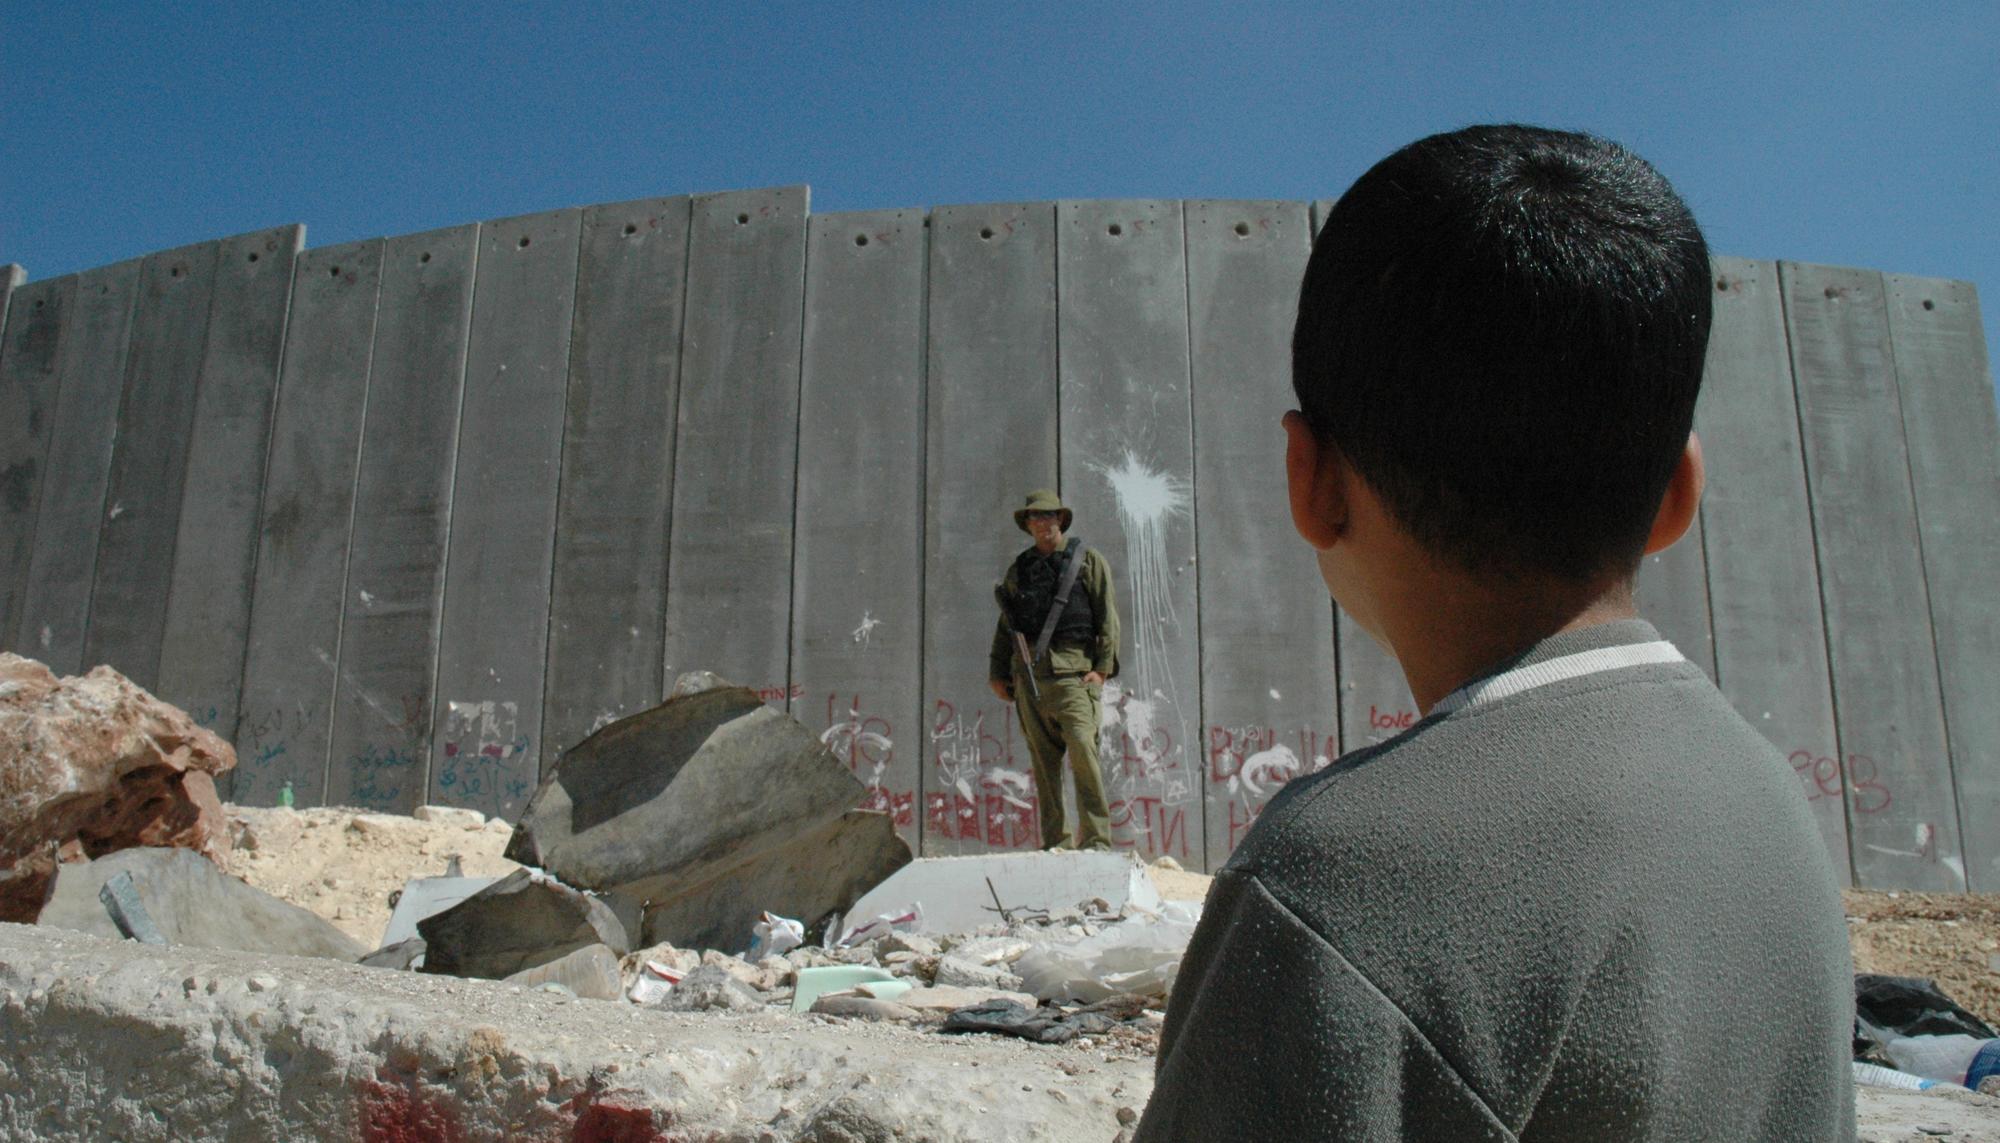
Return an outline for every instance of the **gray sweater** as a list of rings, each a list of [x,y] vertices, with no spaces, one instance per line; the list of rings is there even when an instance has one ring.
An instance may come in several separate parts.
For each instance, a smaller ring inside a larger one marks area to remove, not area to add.
[[[1693,666],[1679,659],[1584,673],[1438,711],[1392,741],[1351,754],[1280,792],[1217,878],[1173,991],[1158,1058],[1157,1085],[1137,1139],[1734,1140],[1848,1140],[1855,1132],[1849,1056],[1853,998],[1850,953],[1835,877],[1790,767]],[[1556,635],[1497,672],[1499,685],[1575,669],[1660,637],[1635,619]]]

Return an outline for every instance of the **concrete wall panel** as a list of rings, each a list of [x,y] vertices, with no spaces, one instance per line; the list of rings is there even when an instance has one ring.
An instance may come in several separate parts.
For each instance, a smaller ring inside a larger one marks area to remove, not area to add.
[[[2000,705],[1993,700],[2000,691],[2000,578],[1992,561],[2000,549],[2000,433],[1976,290],[1968,283],[1887,275],[1889,320],[1934,632],[1969,889],[1981,892],[2000,891]]]
[[[64,349],[36,521],[36,538],[24,589],[15,645],[62,675],[81,671],[84,641],[131,324],[142,261],[137,259],[79,274],[74,315]]]
[[[385,243],[375,239],[304,252],[297,260],[265,485],[241,712],[236,731],[238,766],[232,773],[231,798],[242,804],[274,804],[288,782],[298,805],[318,805],[326,798],[329,742],[351,521]]]
[[[483,223],[465,377],[440,633],[430,800],[512,817],[538,784],[549,609],[571,335],[581,230],[581,211],[573,209]]]
[[[1716,258],[1714,320],[1696,426],[1703,441],[1709,479],[1702,507],[1718,685],[1725,695],[1791,761],[1842,881],[1851,880],[1844,770],[1836,734],[1819,581],[1777,267],[1771,262]]]
[[[235,735],[249,622],[272,407],[280,369],[295,259],[303,244],[304,227],[293,225],[226,239],[217,252],[215,280],[186,469],[157,687],[158,696],[185,709],[226,738]]]
[[[1780,269],[1819,563],[1840,743],[1847,782],[1854,874],[1861,886],[1963,890],[1965,879],[1919,537],[1881,275],[1871,271],[1781,263]]]
[[[1074,529],[1112,563],[1123,632],[1120,674],[1105,687],[1105,723],[1101,755],[1115,847],[1200,863],[1204,843],[1199,614],[1196,603],[1195,500],[1185,236],[1180,202],[1102,201],[1058,204],[1059,351],[1063,493],[1077,515]]]
[[[427,800],[438,630],[479,229],[477,224],[390,239],[386,242],[351,529],[332,724],[327,802],[402,813]]]
[[[75,275],[19,286],[0,333],[0,648],[32,655],[32,648],[15,638],[26,597],[39,502],[47,482],[45,475],[65,340],[73,324],[78,281]]]
[[[650,708],[664,695],[662,648],[672,481],[690,199],[683,197],[612,204],[585,210],[571,347],[549,625],[549,644],[540,757],[543,774],[563,751],[607,722]]]
[[[1029,759],[1013,706],[1000,701],[988,687],[989,649],[998,615],[992,588],[1028,541],[1010,519],[1028,491],[1058,484],[1056,335],[1056,215],[1051,203],[938,207],[931,214],[928,327],[924,615],[923,852],[935,856],[1032,847],[1040,843]]]
[[[674,477],[673,533],[670,539],[664,675],[668,685],[682,672],[701,669],[759,690],[780,705],[793,693],[788,671],[807,194],[803,186],[699,196],[693,203]]]
[[[792,601],[792,713],[821,738],[870,790],[865,805],[892,814],[900,834],[918,845],[917,801],[925,743],[922,716],[924,457],[924,287],[928,231],[921,210],[815,215],[809,231],[801,390],[797,539]]]
[[[220,241],[163,251],[147,257],[140,273],[140,291],[132,323],[83,654],[84,665],[109,664],[146,689],[157,687],[183,488],[197,402],[198,385]]]
[[[1275,791],[1290,778],[1323,767],[1339,754],[1333,610],[1311,549],[1298,536],[1289,518],[1281,418],[1294,404],[1288,348],[1298,284],[1310,249],[1309,212],[1304,202],[1192,202],[1185,205],[1193,394],[1203,714],[1200,764],[1204,771],[1207,868],[1220,865]]]

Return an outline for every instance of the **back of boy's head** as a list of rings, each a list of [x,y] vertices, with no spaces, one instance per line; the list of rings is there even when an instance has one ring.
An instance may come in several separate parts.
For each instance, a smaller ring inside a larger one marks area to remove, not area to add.
[[[1294,386],[1315,434],[1342,454],[1405,529],[1433,555],[1474,573],[1544,576],[1579,582],[1634,568],[1691,427],[1711,318],[1708,248],[1690,212],[1662,175],[1633,153],[1593,136],[1522,126],[1480,126],[1418,140],[1377,163],[1340,198],[1323,225],[1304,277],[1293,341]]]

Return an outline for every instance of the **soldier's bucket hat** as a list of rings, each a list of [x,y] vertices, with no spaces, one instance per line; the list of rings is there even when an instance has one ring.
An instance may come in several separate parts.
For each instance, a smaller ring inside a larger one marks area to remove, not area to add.
[[[1024,506],[1013,512],[1018,529],[1028,532],[1027,517],[1030,512],[1056,511],[1061,513],[1060,527],[1066,532],[1070,529],[1073,517],[1073,511],[1064,505],[1056,492],[1048,489],[1039,489],[1028,493]]]

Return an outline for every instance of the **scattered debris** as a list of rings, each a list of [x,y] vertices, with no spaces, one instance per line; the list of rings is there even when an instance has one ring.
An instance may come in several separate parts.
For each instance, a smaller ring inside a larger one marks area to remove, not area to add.
[[[642,940],[739,952],[748,948],[762,911],[802,919],[810,933],[911,859],[887,814],[854,809],[867,790],[811,731],[744,688],[708,679],[692,693],[685,679],[665,704],[606,726],[564,754],[527,804],[506,853],[510,859],[547,870],[570,885],[645,902]]]
[[[213,862],[191,850],[175,848],[137,848],[123,850],[95,860],[60,866],[54,890],[36,923],[120,940],[147,924],[165,944],[353,960],[367,951],[314,913],[277,899],[223,873]],[[108,887],[124,918],[122,926],[101,895]]]
[[[225,822],[212,777],[236,765],[232,747],[177,708],[162,702],[108,666],[59,679],[38,661],[0,652],[0,921],[33,923],[47,898],[57,864],[102,856],[135,846],[188,848],[218,858]]]

